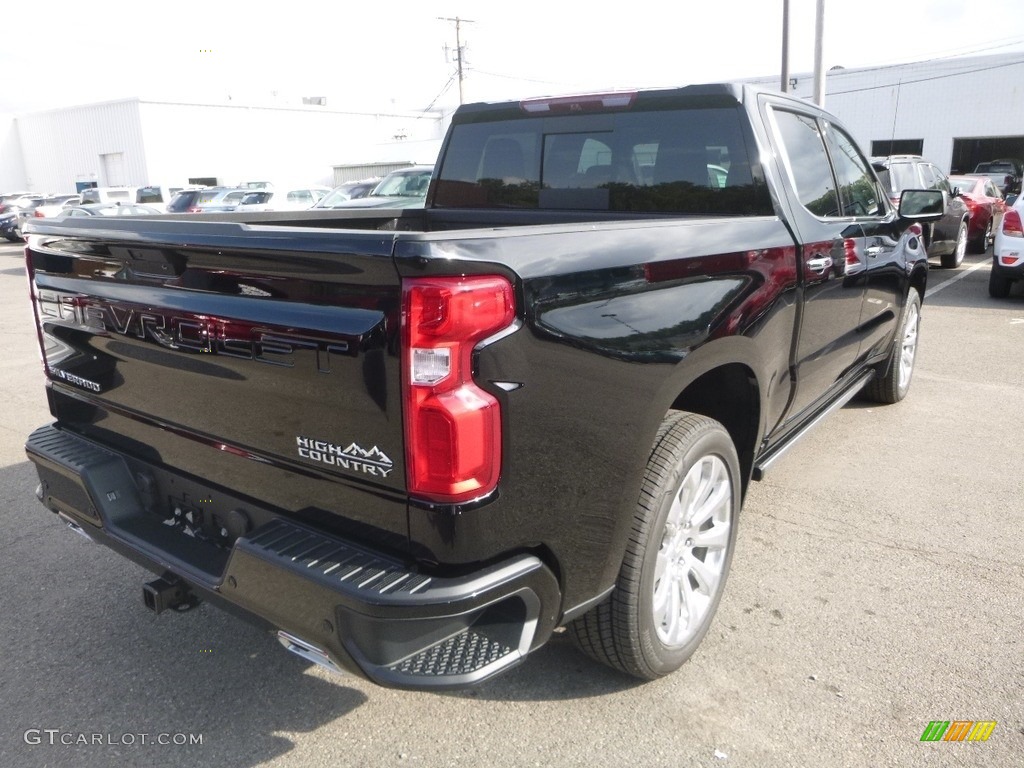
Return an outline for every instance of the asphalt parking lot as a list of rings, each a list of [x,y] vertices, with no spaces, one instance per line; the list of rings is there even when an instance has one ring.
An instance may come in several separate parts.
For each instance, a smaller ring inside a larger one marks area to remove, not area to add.
[[[335,677],[284,652],[273,638],[207,605],[185,615],[153,615],[143,608],[139,590],[149,573],[65,530],[34,498],[35,475],[22,450],[28,432],[49,420],[19,246],[0,244],[0,329],[4,343],[0,430],[0,596],[0,766],[417,766],[756,766],[1021,765],[1024,748],[1024,453],[1024,295],[1019,284],[1007,301],[987,296],[988,256],[970,256],[958,270],[933,269],[924,310],[918,365],[909,399],[894,407],[851,402],[795,447],[748,496],[729,584],[716,621],[698,653],[680,672],[660,681],[640,685],[583,658],[561,635],[516,670],[478,689],[445,695],[390,691],[358,679]],[[923,730],[935,721],[996,721],[985,742],[921,742]]]

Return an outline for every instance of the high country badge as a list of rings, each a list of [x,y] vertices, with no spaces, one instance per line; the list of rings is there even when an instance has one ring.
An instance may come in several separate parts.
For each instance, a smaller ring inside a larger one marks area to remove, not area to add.
[[[368,451],[354,442],[344,448],[331,442],[318,440],[302,436],[296,437],[298,455],[303,458],[351,471],[360,472],[374,477],[387,478],[393,469],[393,461],[375,445]]]

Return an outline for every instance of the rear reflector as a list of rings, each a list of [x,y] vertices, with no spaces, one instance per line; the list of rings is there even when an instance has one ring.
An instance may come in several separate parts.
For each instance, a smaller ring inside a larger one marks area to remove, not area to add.
[[[501,464],[501,416],[499,402],[472,380],[473,349],[481,341],[510,326],[516,317],[512,284],[504,277],[488,276],[459,277],[416,278],[403,281],[403,378],[408,494],[439,503],[463,503],[490,493],[497,485]]]

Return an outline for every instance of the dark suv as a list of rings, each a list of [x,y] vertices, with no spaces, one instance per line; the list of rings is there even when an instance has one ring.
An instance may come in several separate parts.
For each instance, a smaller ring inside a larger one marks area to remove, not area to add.
[[[951,186],[946,175],[934,164],[917,155],[892,155],[894,156],[872,158],[872,164],[890,200],[897,208],[903,189],[937,189],[942,191],[945,204],[943,217],[940,221],[924,226],[923,236],[929,257],[939,257],[943,268],[955,268],[962,263],[967,247],[969,220],[969,210],[965,202]]]
[[[994,183],[1000,188],[1004,195],[1017,194],[1021,192],[1022,177],[1024,177],[1024,165],[1019,159],[998,159],[981,163],[975,168],[974,174],[984,174],[992,178]]]

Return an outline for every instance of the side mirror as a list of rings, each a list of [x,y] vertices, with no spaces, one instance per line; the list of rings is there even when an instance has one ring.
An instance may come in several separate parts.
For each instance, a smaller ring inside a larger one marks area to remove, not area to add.
[[[943,190],[918,190],[904,190],[901,195],[898,210],[900,218],[908,221],[921,222],[929,222],[938,221],[944,215],[945,203],[945,196]]]

